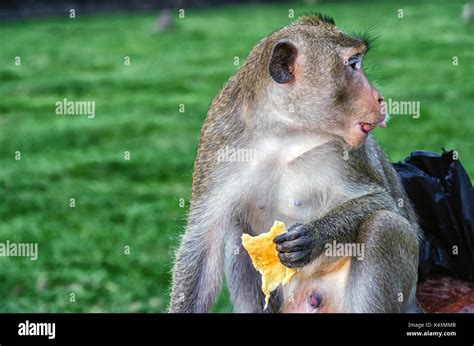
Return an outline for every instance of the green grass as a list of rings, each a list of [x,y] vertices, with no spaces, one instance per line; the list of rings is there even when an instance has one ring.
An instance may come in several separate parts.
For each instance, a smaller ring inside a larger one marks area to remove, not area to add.
[[[471,113],[474,103],[474,27],[465,25],[459,18],[463,1],[407,3],[363,2],[309,5],[248,6],[186,11],[186,18],[178,20],[176,32],[156,34],[151,31],[156,16],[151,13],[117,14],[105,16],[79,16],[74,20],[63,18],[46,18],[7,22],[0,25],[0,220],[0,241],[39,242],[39,259],[35,262],[26,258],[0,257],[0,312],[135,312],[165,311],[167,305],[172,255],[184,226],[191,184],[191,174],[201,125],[210,102],[224,83],[238,68],[232,63],[235,56],[244,59],[255,43],[272,31],[289,22],[288,8],[298,13],[317,10],[333,16],[341,28],[355,30],[370,28],[380,36],[377,47],[365,59],[369,75],[387,98],[421,101],[421,116],[418,120],[407,116],[394,117],[387,128],[374,132],[393,160],[400,160],[416,149],[439,151],[443,147],[456,149],[469,173],[474,175],[473,142],[474,117]],[[96,101],[96,118],[59,116],[54,114],[55,102],[63,99]],[[215,311],[230,311],[228,294],[223,292]],[[14,151],[21,151],[22,161],[14,161]],[[131,161],[123,160],[125,150],[131,151]],[[397,18],[398,8],[404,9],[405,19]],[[14,66],[15,56],[21,56],[22,66]],[[452,56],[459,56],[459,66],[452,66]],[[76,198],[76,208],[69,208],[69,198]],[[124,56],[131,57],[131,66],[124,66]],[[70,292],[77,294],[75,303],[69,301]],[[177,112],[180,103],[185,104],[185,113]],[[131,247],[130,255],[123,254],[126,245]],[[179,206],[181,197],[186,201],[185,209]]]

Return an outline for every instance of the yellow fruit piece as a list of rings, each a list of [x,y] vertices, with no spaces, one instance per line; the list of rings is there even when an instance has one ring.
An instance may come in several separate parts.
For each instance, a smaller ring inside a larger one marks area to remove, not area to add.
[[[265,295],[265,304],[264,309],[266,309],[268,304],[271,292],[276,289],[279,285],[288,283],[296,272],[295,269],[285,267],[280,261],[278,257],[278,253],[276,249],[276,244],[272,241],[275,237],[286,232],[287,232],[284,222],[275,221],[270,231],[254,237],[244,233],[241,238],[243,247],[246,249],[251,258],[254,268],[259,271],[262,276],[262,290]]]

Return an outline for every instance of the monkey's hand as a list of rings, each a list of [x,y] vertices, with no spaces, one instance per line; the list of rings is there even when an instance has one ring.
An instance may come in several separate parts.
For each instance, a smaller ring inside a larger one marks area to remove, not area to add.
[[[288,228],[288,232],[274,238],[274,241],[277,245],[278,255],[282,264],[290,268],[299,267],[306,265],[323,253],[326,244],[336,241],[338,243],[354,243],[357,236],[357,231],[362,222],[370,215],[379,210],[399,210],[391,196],[386,191],[376,191],[345,202],[336,207],[320,218],[305,224],[295,224]]]
[[[274,238],[278,252],[278,256],[282,264],[290,268],[301,267],[307,264],[316,258],[324,251],[325,241],[319,237],[316,236],[318,227],[316,222],[312,222],[305,224],[294,224],[287,230],[289,231]]]

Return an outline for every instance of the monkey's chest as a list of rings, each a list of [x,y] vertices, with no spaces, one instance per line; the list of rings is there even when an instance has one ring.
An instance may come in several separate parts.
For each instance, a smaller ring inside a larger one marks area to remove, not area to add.
[[[338,163],[325,156],[325,151],[315,151],[290,162],[271,162],[261,173],[256,175],[260,177],[249,193],[250,198],[249,209],[249,220],[252,231],[257,234],[268,231],[275,220],[283,221],[288,227],[295,223],[306,223],[319,217],[340,203],[347,199],[346,194],[347,188],[343,174],[344,170],[338,167]]]

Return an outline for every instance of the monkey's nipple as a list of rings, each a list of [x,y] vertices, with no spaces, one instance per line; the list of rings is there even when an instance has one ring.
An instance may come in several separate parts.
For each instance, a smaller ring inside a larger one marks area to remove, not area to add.
[[[309,302],[312,308],[316,309],[320,307],[322,302],[322,296],[320,293],[314,292],[310,294]]]

